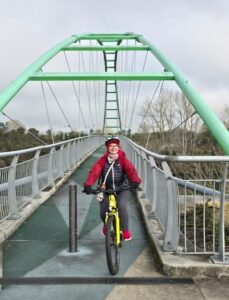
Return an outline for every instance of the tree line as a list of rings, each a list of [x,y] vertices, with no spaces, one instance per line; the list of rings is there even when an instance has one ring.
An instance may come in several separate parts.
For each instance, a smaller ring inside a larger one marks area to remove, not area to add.
[[[184,94],[168,90],[164,90],[157,99],[156,98],[152,104],[149,98],[146,99],[141,109],[140,114],[144,119],[138,132],[132,134],[129,130],[128,135],[133,141],[149,150],[160,154],[171,155],[200,155],[207,156],[224,155],[224,154],[207,128],[203,123],[191,104],[186,98]],[[172,163],[171,168],[174,175],[183,178],[212,178],[221,176],[222,172],[222,166],[218,164],[206,164],[195,163],[191,164],[179,163]],[[221,118],[227,128],[229,128],[229,106],[225,106],[222,113]]]
[[[53,135],[51,135],[50,129],[45,132],[47,133],[40,133],[37,129],[33,128],[26,130],[23,127],[18,129],[7,132],[0,128],[0,152],[5,152],[14,151],[18,150],[31,148],[53,143],[52,137],[53,136],[55,143],[62,142],[60,141],[66,140],[73,139],[78,137],[87,135],[86,133],[82,132],[73,131],[68,133],[64,132],[59,132]],[[0,168],[7,166],[11,163],[12,158],[2,158],[0,161]],[[22,161],[32,158],[30,154],[26,154],[21,157]]]

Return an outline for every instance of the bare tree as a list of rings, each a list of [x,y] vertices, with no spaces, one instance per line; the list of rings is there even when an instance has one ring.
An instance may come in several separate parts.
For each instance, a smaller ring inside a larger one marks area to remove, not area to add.
[[[166,148],[172,149],[175,146],[178,150],[182,149],[182,154],[186,154],[188,149],[192,154],[195,147],[197,132],[200,126],[200,119],[198,115],[194,115],[194,109],[183,94],[165,89],[158,98],[157,98],[151,103],[148,97],[142,107],[140,115],[144,117],[144,129],[148,128],[148,132],[157,135],[157,142],[154,142],[153,150],[161,152]],[[178,135],[174,135],[174,129],[179,127],[181,128]],[[148,135],[147,146],[149,142],[149,137]],[[175,143],[174,137],[176,137],[176,141]]]
[[[176,118],[182,129],[182,153],[183,155],[187,153],[187,147],[189,147],[189,153],[192,154],[194,150],[196,142],[197,135],[197,131],[199,131],[200,127],[201,121],[200,117],[196,114],[194,109],[190,102],[187,99],[184,94],[180,93],[176,93],[174,99],[176,107]]]
[[[175,108],[172,101],[170,92],[166,91],[163,91],[158,98],[157,98],[151,103],[149,98],[147,98],[142,108],[140,115],[145,117],[144,125],[148,127],[148,132],[156,134],[158,138],[158,142],[154,146],[154,150],[159,151],[163,149],[168,143],[167,139],[168,139],[166,132],[170,131],[174,127],[175,113]]]

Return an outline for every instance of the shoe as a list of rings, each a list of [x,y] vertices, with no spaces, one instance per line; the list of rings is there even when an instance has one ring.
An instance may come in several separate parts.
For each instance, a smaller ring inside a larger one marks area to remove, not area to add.
[[[102,232],[105,237],[106,234],[106,229],[105,225],[103,225]]]
[[[123,231],[123,239],[124,241],[128,241],[131,240],[131,234],[128,230],[124,230],[126,231]]]

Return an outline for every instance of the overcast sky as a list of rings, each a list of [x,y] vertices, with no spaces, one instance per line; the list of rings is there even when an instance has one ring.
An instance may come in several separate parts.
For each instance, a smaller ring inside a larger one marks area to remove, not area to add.
[[[192,83],[212,108],[219,114],[225,104],[229,104],[229,64],[228,60],[229,46],[229,0],[218,1],[214,0],[174,0],[170,1],[152,0],[61,0],[22,0],[2,1],[0,7],[0,90],[7,86],[19,73],[43,53],[59,42],[75,34],[89,32],[133,32],[142,34],[163,52],[182,72]]]

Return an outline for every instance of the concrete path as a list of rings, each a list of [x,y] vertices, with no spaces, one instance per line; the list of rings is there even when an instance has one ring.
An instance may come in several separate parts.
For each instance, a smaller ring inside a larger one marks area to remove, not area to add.
[[[95,197],[82,194],[83,183],[92,164],[104,151],[103,147],[86,160],[70,179],[56,194],[40,207],[3,245],[3,277],[112,277],[107,269],[104,242],[104,238],[101,232],[102,226],[99,216],[99,207]],[[229,299],[229,281],[226,277],[221,279],[195,279],[195,284],[181,284],[173,285],[169,284],[145,285],[87,285],[12,285],[4,286],[0,294],[0,300],[27,300],[47,299],[51,300],[76,299],[137,299],[221,299]],[[128,202],[128,208],[130,219],[130,229],[133,235],[132,241],[123,243],[121,250],[121,264],[118,276],[167,278],[157,270],[152,251],[149,247],[146,234],[140,214],[140,210],[136,200],[131,193]],[[72,182],[76,183],[78,188],[78,252],[74,254],[68,253],[68,185]]]

